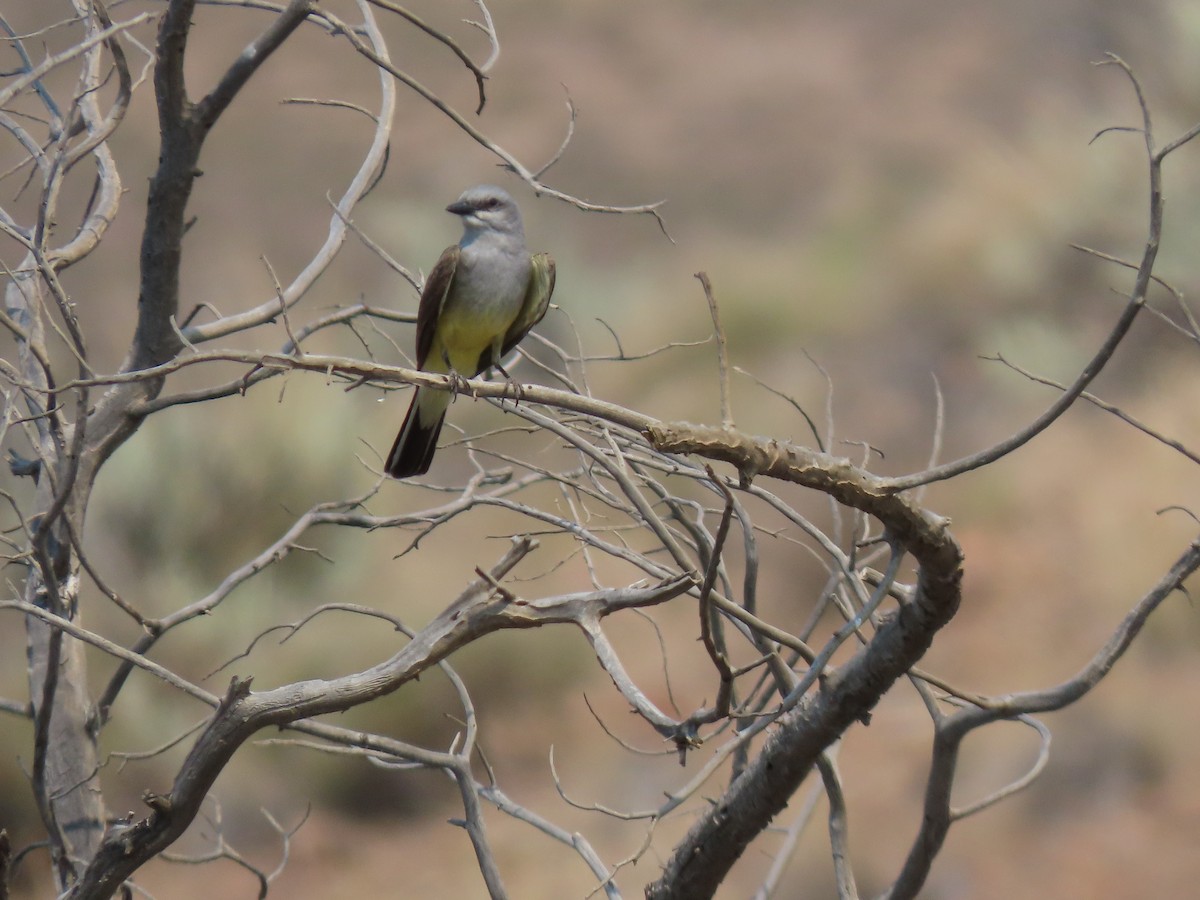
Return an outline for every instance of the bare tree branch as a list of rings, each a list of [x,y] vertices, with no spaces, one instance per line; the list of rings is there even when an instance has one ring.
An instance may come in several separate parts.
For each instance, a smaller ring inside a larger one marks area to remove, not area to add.
[[[1102,345],[1067,390],[1040,416],[1027,426],[994,446],[958,460],[912,475],[890,479],[887,490],[904,491],[920,485],[948,479],[996,461],[1026,444],[1056,421],[1081,395],[1102,371],[1125,337],[1145,303],[1161,239],[1163,220],[1162,167],[1167,156],[1200,134],[1200,125],[1156,151],[1150,112],[1138,80],[1128,65],[1114,54],[1109,54],[1108,62],[1117,66],[1123,71],[1134,88],[1143,120],[1142,132],[1147,156],[1150,185],[1149,233],[1127,305]]]

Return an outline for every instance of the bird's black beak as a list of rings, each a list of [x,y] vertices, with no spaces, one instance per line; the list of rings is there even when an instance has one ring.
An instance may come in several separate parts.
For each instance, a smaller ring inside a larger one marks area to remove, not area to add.
[[[456,215],[463,216],[472,212],[475,208],[470,204],[461,200],[453,203],[446,207],[446,211]]]

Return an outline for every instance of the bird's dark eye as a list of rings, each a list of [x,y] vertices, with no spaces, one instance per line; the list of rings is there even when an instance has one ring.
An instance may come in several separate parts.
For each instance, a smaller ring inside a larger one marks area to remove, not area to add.
[[[497,198],[490,198],[485,200],[482,206],[485,209],[494,209],[499,206],[500,202]]]

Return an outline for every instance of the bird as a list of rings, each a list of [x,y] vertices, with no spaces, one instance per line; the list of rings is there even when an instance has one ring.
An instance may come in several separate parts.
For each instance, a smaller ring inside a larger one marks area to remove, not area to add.
[[[489,184],[468,188],[445,210],[462,218],[463,232],[460,242],[445,249],[424,284],[419,303],[416,330],[416,365],[422,371],[447,375],[453,379],[472,378],[495,366],[506,375],[500,362],[544,316],[554,289],[556,270],[552,257],[546,253],[528,253],[520,210],[506,190]],[[386,461],[385,472],[393,478],[402,479],[426,473],[430,467],[452,392],[417,386],[404,421]]]

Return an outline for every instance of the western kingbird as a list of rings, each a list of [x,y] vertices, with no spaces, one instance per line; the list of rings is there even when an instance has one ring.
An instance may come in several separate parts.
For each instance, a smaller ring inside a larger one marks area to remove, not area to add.
[[[527,250],[520,212],[512,197],[500,187],[480,185],[469,189],[445,209],[462,218],[464,232],[459,244],[445,249],[426,281],[419,302],[416,331],[416,364],[422,371],[472,378],[497,365],[545,314],[555,283],[555,263],[546,252],[531,256]],[[384,466],[387,474],[397,479],[423,474],[429,469],[452,393],[417,386],[406,417]]]

